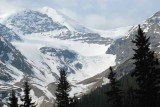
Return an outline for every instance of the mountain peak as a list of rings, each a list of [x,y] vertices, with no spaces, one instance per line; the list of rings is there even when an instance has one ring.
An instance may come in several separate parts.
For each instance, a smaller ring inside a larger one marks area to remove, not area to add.
[[[156,16],[160,17],[160,11],[159,11],[155,13],[154,16]]]
[[[86,33],[91,32],[91,30],[81,24],[68,16],[64,14],[60,11],[49,7],[44,7],[41,9],[39,10],[44,14],[46,14],[50,17],[55,21],[67,27],[69,30],[75,32],[73,31],[81,32],[85,32]]]
[[[160,22],[160,11],[157,12],[147,20],[149,23],[159,24]]]
[[[13,29],[17,30],[17,32],[21,32],[23,34],[27,34],[36,33],[52,31],[59,29],[66,29],[66,27],[54,21],[48,16],[47,15],[42,13],[38,11],[27,9],[26,10],[19,12],[11,16],[5,21],[5,25],[10,28]]]
[[[39,10],[46,11],[53,11],[57,12],[58,11],[50,7],[46,6],[41,9]]]

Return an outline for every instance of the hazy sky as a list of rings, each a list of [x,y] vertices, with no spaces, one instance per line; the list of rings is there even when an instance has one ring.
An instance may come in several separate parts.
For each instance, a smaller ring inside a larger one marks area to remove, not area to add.
[[[160,11],[160,0],[0,0],[0,17],[6,16],[9,13],[15,10],[23,8],[41,8],[45,6],[51,7],[55,9],[59,10],[66,14],[72,18],[89,27],[95,28],[98,29],[113,29],[115,28],[128,26],[135,25],[142,22],[147,18],[151,16],[154,12]]]

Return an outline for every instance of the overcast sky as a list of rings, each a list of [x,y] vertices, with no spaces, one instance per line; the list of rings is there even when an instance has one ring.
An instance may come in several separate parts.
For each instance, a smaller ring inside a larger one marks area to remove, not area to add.
[[[151,16],[154,12],[160,11],[160,0],[0,0],[0,17],[3,17],[7,15],[11,12],[19,9],[26,8],[31,8],[35,9],[37,8],[41,8],[45,6],[51,7],[55,9],[59,10],[66,14],[72,18],[89,27],[95,28],[98,29],[105,29],[103,30],[110,29],[114,29],[114,28],[130,26],[135,25],[142,22],[147,18]]]

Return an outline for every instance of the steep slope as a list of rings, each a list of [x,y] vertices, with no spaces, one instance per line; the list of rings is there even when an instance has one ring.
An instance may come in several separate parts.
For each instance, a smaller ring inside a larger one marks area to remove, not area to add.
[[[16,68],[27,74],[33,74],[31,65],[27,62],[26,58],[16,49],[15,48],[14,46],[2,37],[0,39],[0,58],[1,62],[3,62],[5,64],[11,65]]]
[[[137,26],[133,26],[125,36],[118,39],[109,47],[106,53],[109,54],[117,55],[116,56],[116,61],[117,63],[121,63],[132,57],[133,51],[134,50],[132,50],[134,46],[133,45],[131,41],[135,38],[135,36],[137,33]],[[146,36],[150,37],[151,49],[155,51],[156,51],[157,55],[159,54],[160,46],[159,48],[160,43],[159,45],[160,37],[160,12],[155,13],[152,17],[151,17],[145,21],[145,22],[141,24],[141,26],[144,31],[146,35]]]
[[[2,36],[3,37],[9,41],[22,41],[20,37],[12,30],[8,28],[4,25],[0,24],[0,38]]]
[[[21,42],[22,40],[14,31],[8,28],[4,25],[0,24],[0,67],[1,65],[0,80],[2,82],[11,82],[16,81],[23,77],[22,75],[23,73],[30,74],[34,74],[32,70],[32,67],[28,62],[25,56],[22,55],[10,42],[12,41],[17,42]]]

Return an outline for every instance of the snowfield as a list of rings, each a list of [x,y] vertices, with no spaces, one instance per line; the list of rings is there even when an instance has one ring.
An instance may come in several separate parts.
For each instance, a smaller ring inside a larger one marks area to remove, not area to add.
[[[49,77],[50,72],[54,72],[57,74],[59,74],[58,70],[56,68],[58,65],[55,59],[52,57],[48,55],[45,55],[40,52],[40,48],[44,47],[48,47],[65,50],[69,50],[75,52],[78,56],[77,55],[78,60],[77,61],[81,62],[83,66],[83,68],[75,73],[76,74],[72,73],[69,75],[69,80],[73,82],[74,81],[80,81],[87,78],[95,75],[103,71],[110,66],[116,65],[115,64],[115,56],[113,55],[109,55],[105,54],[105,52],[109,46],[94,44],[83,43],[76,41],[64,40],[60,40],[55,38],[51,38],[48,36],[43,36],[43,34],[39,33],[35,33],[37,34],[25,35],[24,40],[23,42],[12,42],[13,45],[30,61],[38,68],[41,69],[45,69]],[[52,70],[52,71],[47,70],[47,68],[42,63],[42,62],[46,62]],[[51,79],[47,79],[48,83],[55,81],[56,80],[51,77]],[[48,59],[54,59],[52,60],[46,60]],[[39,77],[38,75],[37,73],[37,77]],[[53,63],[54,61],[54,65]]]

